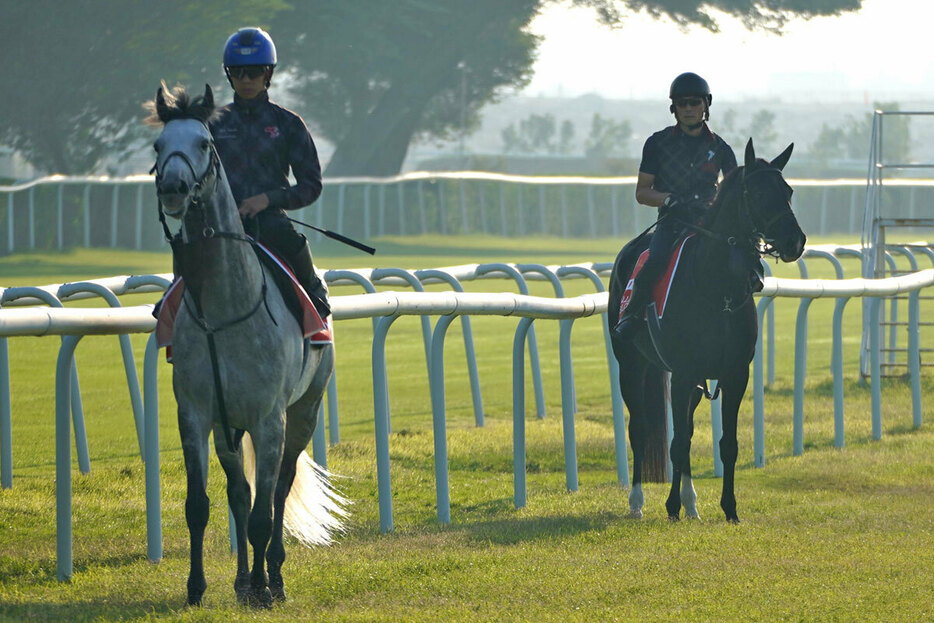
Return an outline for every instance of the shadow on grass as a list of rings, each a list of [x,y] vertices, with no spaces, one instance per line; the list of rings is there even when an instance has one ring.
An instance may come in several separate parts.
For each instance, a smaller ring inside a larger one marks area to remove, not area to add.
[[[124,597],[115,602],[105,597],[100,599],[82,600],[71,603],[49,603],[40,601],[13,605],[0,605],[0,621],[51,621],[58,622],[65,621],[72,622],[95,621],[147,620],[153,616],[177,614],[183,605],[179,604],[178,608],[174,608],[163,602],[148,599],[132,600]]]
[[[566,536],[574,536],[590,532],[598,532],[606,529],[611,525],[625,520],[624,516],[616,513],[604,512],[596,515],[567,515],[543,517],[505,517],[501,519],[483,520],[471,520],[450,529],[467,535],[468,540],[484,543],[494,543],[500,545],[512,545],[527,542],[547,541]],[[512,498],[505,498],[471,506],[472,511],[481,515],[492,514],[501,514],[513,509]]]

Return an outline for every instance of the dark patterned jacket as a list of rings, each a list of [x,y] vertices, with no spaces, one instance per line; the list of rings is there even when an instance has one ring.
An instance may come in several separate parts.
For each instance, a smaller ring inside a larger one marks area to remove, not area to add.
[[[650,136],[645,143],[639,171],[655,176],[653,190],[675,193],[681,197],[696,199],[706,205],[711,201],[716,193],[718,178],[721,171],[725,175],[737,167],[734,151],[722,138],[715,134],[704,124],[701,134],[695,137],[685,134],[677,125],[668,127]]]
[[[301,117],[269,101],[267,92],[252,100],[243,100],[235,95],[234,102],[220,109],[209,125],[234,198],[238,204],[245,199],[265,192],[271,201],[269,209],[292,210],[308,205],[317,199],[322,190],[321,171],[315,145]],[[296,185],[290,185],[288,176],[290,167],[296,181]]]

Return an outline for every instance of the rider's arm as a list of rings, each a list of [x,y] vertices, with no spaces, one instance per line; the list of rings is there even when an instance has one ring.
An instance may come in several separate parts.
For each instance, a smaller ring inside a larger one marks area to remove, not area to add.
[[[670,193],[656,190],[652,187],[655,179],[655,175],[640,171],[638,177],[636,187],[636,201],[641,204],[652,207],[661,207],[664,201]]]

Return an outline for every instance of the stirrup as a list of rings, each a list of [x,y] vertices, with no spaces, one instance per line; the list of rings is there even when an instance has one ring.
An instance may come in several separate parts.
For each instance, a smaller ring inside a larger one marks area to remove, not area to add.
[[[642,310],[625,316],[616,324],[612,331],[618,338],[628,339],[640,328],[643,323]]]

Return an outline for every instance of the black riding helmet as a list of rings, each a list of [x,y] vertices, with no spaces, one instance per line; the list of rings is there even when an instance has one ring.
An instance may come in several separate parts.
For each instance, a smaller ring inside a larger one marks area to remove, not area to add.
[[[677,76],[671,84],[670,89],[669,96],[672,101],[670,108],[670,112],[675,113],[674,101],[682,97],[695,96],[703,96],[706,100],[705,118],[709,118],[709,107],[712,102],[712,95],[707,81],[697,74],[690,72],[686,72]]]

